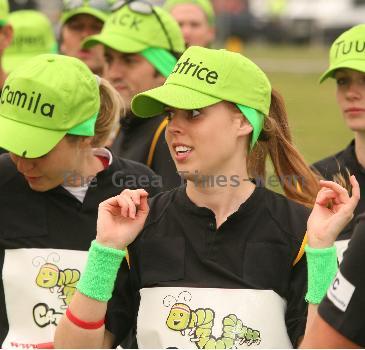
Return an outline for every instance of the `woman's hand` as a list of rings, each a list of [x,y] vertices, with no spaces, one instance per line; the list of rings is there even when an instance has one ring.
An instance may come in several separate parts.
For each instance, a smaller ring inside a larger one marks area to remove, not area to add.
[[[316,201],[311,214],[308,219],[307,226],[308,245],[313,248],[324,248],[331,247],[340,233],[351,220],[353,217],[353,213],[357,205],[360,198],[360,188],[355,176],[350,176],[350,182],[352,186],[352,195],[350,198],[346,189],[331,181],[320,181],[321,189],[317,195]]]
[[[149,207],[147,201],[148,194],[144,189],[132,190],[125,189],[120,195],[111,198],[99,204],[97,227],[97,235],[96,239],[99,244],[118,249],[123,249],[135,240],[137,236],[142,229],[149,212]]]

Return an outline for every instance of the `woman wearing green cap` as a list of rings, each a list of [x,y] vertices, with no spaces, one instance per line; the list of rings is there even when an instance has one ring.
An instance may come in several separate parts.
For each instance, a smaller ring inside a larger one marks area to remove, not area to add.
[[[86,65],[77,59],[65,56],[49,54],[32,58],[11,73],[5,82],[0,101],[0,146],[10,152],[0,157],[0,268],[1,274],[0,295],[0,343],[3,348],[34,347],[52,342],[55,327],[70,302],[83,269],[87,250],[94,235],[98,205],[107,198],[119,194],[122,189],[144,187],[152,194],[156,193],[158,180],[148,168],[140,164],[116,157],[103,146],[117,123],[122,105],[118,94],[106,81],[92,74]]]
[[[306,290],[306,263],[303,255],[308,207],[313,205],[319,186],[317,179],[293,146],[282,100],[272,89],[266,75],[252,62],[239,54],[228,51],[191,47],[182,56],[164,85],[136,96],[132,103],[133,113],[146,118],[167,110],[170,119],[166,132],[166,139],[177,168],[187,181],[187,185],[154,197],[148,204],[145,190],[126,190],[121,195],[103,202],[99,208],[96,240],[92,243],[86,270],[78,286],[78,290],[56,332],[55,343],[56,347],[109,347],[118,344],[132,330],[136,330],[138,346],[142,348],[227,348],[242,347],[287,348],[297,345],[305,330],[307,307],[304,297]],[[265,188],[265,160],[268,153],[289,199]],[[130,271],[124,257],[128,245]]]
[[[345,32],[338,37],[331,46],[329,58],[330,62],[328,70],[320,77],[320,83],[329,78],[333,78],[336,82],[336,100],[348,128],[354,132],[354,138],[346,148],[336,154],[315,163],[314,166],[321,174],[325,178],[331,180],[335,179],[339,180],[343,179],[348,180],[348,174],[355,175],[360,184],[360,188],[365,188],[365,115],[365,47],[364,43],[365,31],[365,25],[363,24],[354,27]],[[336,244],[340,261],[342,259],[343,254],[347,247],[353,231],[355,220],[352,220],[338,238]],[[355,217],[365,211],[365,200],[361,199],[355,211]]]

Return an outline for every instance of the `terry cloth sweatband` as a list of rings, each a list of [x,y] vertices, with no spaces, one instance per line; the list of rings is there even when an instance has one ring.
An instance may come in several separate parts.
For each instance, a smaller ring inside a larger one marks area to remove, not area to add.
[[[104,246],[98,243],[94,240],[91,244],[89,251],[87,263],[84,271],[77,285],[77,288],[79,292],[91,298],[99,301],[106,302],[111,298],[118,270],[124,257],[126,256],[126,252],[124,250],[120,250]]]
[[[164,49],[160,48],[150,47],[140,52],[140,54],[148,60],[164,77],[168,77],[177,63],[177,59],[168,51]]]
[[[75,126],[67,132],[67,134],[81,136],[94,136],[95,134],[95,124],[98,116],[98,112],[97,111],[92,117],[81,123]]]
[[[336,274],[338,268],[336,247],[334,246],[327,248],[318,249],[312,248],[306,245],[305,249],[307,261],[308,277],[308,289],[305,298],[306,301],[311,304],[320,304]]]

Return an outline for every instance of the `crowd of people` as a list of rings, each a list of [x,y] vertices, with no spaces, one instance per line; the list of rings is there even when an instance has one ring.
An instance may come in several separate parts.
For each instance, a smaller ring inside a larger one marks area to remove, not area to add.
[[[273,88],[267,76],[253,61],[239,53],[210,48],[215,38],[215,15],[211,0],[167,0],[162,7],[143,0],[65,0],[57,39],[48,17],[34,10],[21,10],[10,13],[7,0],[0,0],[0,204],[0,343],[2,348],[196,348],[200,349],[321,347],[340,348],[364,347],[365,280],[362,275],[365,205],[359,194],[365,183],[365,25],[359,25],[343,33],[331,46],[328,69],[320,78],[321,82],[330,78],[335,79],[337,103],[349,128],[354,132],[354,139],[346,149],[312,165],[308,164],[293,143],[283,97]],[[276,193],[265,187],[266,162],[269,158],[284,192]]]

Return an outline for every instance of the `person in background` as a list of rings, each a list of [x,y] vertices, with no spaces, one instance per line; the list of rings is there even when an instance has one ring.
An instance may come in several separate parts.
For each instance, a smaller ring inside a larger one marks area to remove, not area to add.
[[[10,13],[9,18],[9,23],[13,29],[13,39],[9,47],[4,51],[3,60],[3,64],[4,70],[8,73],[23,64],[27,59],[40,54],[53,53],[57,53],[58,50],[56,38],[51,23],[48,18],[39,11],[31,10],[21,10]]]
[[[365,35],[365,25],[364,24],[353,27],[341,34],[332,44],[329,54],[329,67],[320,79],[321,83],[330,78],[336,82],[336,100],[347,127],[353,131],[354,138],[348,146],[334,155],[330,156],[315,163],[313,166],[325,179],[339,181],[343,182],[348,180],[349,174],[354,174],[360,185],[360,189],[365,190],[365,46],[362,45]],[[343,254],[347,247],[354,228],[354,220],[352,220],[338,237],[336,244],[340,262]],[[361,213],[365,212],[365,200],[363,197],[355,210],[355,217]]]
[[[164,137],[164,133],[167,123],[166,114],[162,113],[154,118],[136,118],[131,109],[130,104],[133,96],[142,91],[162,85],[174,66],[178,57],[185,49],[182,33],[176,21],[163,9],[142,1],[125,2],[109,17],[101,33],[86,39],[83,46],[87,49],[91,49],[100,43],[104,46],[106,63],[105,78],[109,80],[125,101],[127,106],[127,115],[121,118],[121,126],[115,138],[112,149],[115,153],[125,158],[140,162],[149,166],[154,172],[162,177],[164,190],[170,189],[181,185],[181,180],[170,154]]]
[[[127,188],[144,187],[152,196],[160,190],[160,179],[146,166],[114,156],[104,145],[121,112],[122,102],[119,95],[107,81],[94,75],[84,63],[76,58],[55,54],[33,56],[11,72],[5,82],[0,101],[0,145],[10,153],[0,156],[0,333],[0,347],[5,349],[22,348],[52,347],[53,336],[56,325],[73,297],[75,286],[83,271],[87,250],[94,236],[98,207],[101,202]]]
[[[92,72],[101,76],[103,75],[105,62],[104,60],[103,49],[101,45],[97,45],[92,48],[84,49],[81,44],[86,37],[100,33],[105,22],[112,9],[112,6],[115,0],[63,0],[63,12],[60,20],[61,24],[59,44],[61,54],[78,58],[88,65]]]
[[[167,0],[164,5],[164,8],[173,16],[180,26],[183,34],[186,46],[197,46],[210,47],[215,39],[215,18],[214,9],[210,1],[211,0]]]

